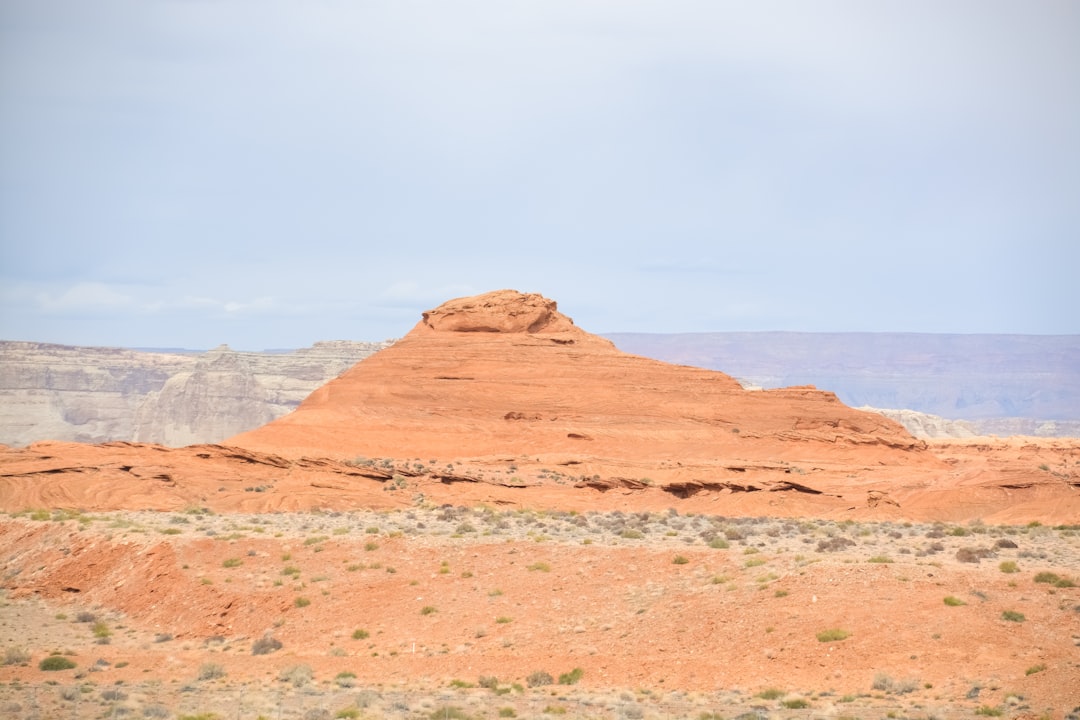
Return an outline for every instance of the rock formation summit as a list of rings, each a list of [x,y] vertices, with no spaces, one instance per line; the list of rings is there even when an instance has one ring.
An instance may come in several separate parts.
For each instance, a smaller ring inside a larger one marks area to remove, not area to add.
[[[294,413],[234,438],[229,442],[256,450],[336,457],[419,457],[423,460],[499,456],[525,456],[611,464],[668,463],[672,466],[720,459],[734,467],[860,462],[911,465],[926,461],[925,443],[913,438],[898,424],[876,414],[853,410],[839,402],[833,394],[806,387],[749,392],[724,373],[660,362],[618,351],[611,342],[582,330],[542,295],[505,290],[450,301],[428,312],[402,340],[363,361],[312,394]]]

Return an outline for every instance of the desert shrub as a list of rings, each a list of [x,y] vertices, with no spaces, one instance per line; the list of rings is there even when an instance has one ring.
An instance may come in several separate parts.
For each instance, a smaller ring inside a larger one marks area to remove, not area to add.
[[[956,554],[956,559],[961,562],[975,563],[979,563],[982,558],[993,557],[993,551],[987,548],[981,548],[965,547],[959,549]]]
[[[357,675],[355,673],[347,671],[341,671],[335,677],[335,682],[339,687],[346,688],[354,687]]]
[[[252,648],[252,655],[264,655],[269,654],[282,648],[282,643],[267,632],[264,636],[254,642]]]
[[[427,716],[432,720],[472,720],[470,716],[458,707],[454,706],[445,706],[434,710]]]
[[[1001,549],[1016,549],[1019,545],[1010,539],[1006,538],[1000,538],[995,542],[995,547]]]
[[[849,637],[850,633],[848,631],[838,628],[834,628],[818,632],[816,636],[819,642],[828,642],[841,641]]]
[[[715,549],[727,549],[731,546],[725,539],[718,537],[714,537],[708,541],[708,547]]]
[[[38,666],[41,671],[58,671],[70,669],[76,667],[76,663],[68,658],[60,655],[52,655],[41,660]]]
[[[583,669],[579,668],[574,668],[571,672],[559,674],[558,684],[563,685],[572,685],[577,684],[584,675]]]
[[[805,699],[799,698],[793,698],[795,699],[785,700],[780,703],[787,709],[804,709],[809,707],[809,703]]]
[[[967,603],[960,599],[953,596],[946,596],[944,599],[944,604],[948,606],[954,607],[966,605]]]
[[[839,536],[824,540],[820,540],[817,545],[817,552],[834,552],[841,551],[850,546],[857,545],[854,541],[848,538]]]
[[[336,718],[342,718],[351,720],[360,718],[360,712],[358,708],[354,707],[347,707],[337,711],[334,716]]]
[[[672,560],[673,564],[681,565],[689,563],[689,560],[684,556],[680,555],[676,555]]]
[[[499,709],[498,713],[498,717],[512,718],[517,717],[516,712],[512,707],[504,707]]]
[[[873,563],[881,563],[885,564],[895,562],[887,556],[881,555],[876,555],[868,559],[868,562]]]
[[[158,703],[153,703],[143,707],[142,713],[144,718],[168,718],[172,712],[165,705]]]
[[[313,669],[308,665],[303,664],[292,666],[285,668],[280,672],[278,677],[279,681],[290,683],[294,687],[300,688],[305,685],[313,679]]]
[[[1004,561],[999,564],[999,570],[1004,573],[1009,574],[1016,573],[1020,571],[1015,561]]]
[[[975,715],[997,717],[1003,715],[1003,711],[999,708],[983,705],[975,711]]]
[[[76,614],[75,621],[79,623],[89,623],[94,622],[98,619],[95,613],[87,611],[82,611]]]
[[[527,569],[531,571],[550,572],[551,569],[549,564],[544,562],[538,562],[528,566]]]
[[[309,606],[311,603],[310,599],[305,597],[299,596],[294,599],[294,606],[298,608],[303,608]]]
[[[3,665],[21,665],[29,662],[31,658],[29,651],[23,648],[13,646],[6,648],[3,661]]]
[[[872,689],[897,694],[905,694],[913,692],[919,687],[919,682],[917,679],[895,680],[885,673],[877,673],[872,684]]]
[[[1003,620],[1014,622],[1023,622],[1026,620],[1026,616],[1022,613],[1016,611],[1008,610],[1003,612],[1001,616]]]
[[[119,702],[127,699],[128,694],[119,689],[115,688],[111,688],[102,691],[101,696],[103,700],[111,702]]]
[[[429,615],[433,614],[437,612],[437,608],[433,606],[428,605],[421,608],[420,613],[422,615]]]
[[[1025,675],[1029,676],[1045,670],[1047,666],[1041,663],[1030,667],[1025,671]]]
[[[497,677],[493,676],[480,676],[477,683],[477,686],[492,690],[497,689],[499,682]]]
[[[548,673],[544,671],[535,671],[526,678],[527,687],[537,687],[551,685],[554,681],[553,677]]]
[[[243,563],[242,559],[238,558],[229,558],[224,560],[222,564],[223,568],[233,568],[241,566]]]
[[[352,638],[355,640],[359,640],[366,639],[370,637],[370,633],[364,629],[356,629],[352,634]]]
[[[226,673],[222,665],[214,663],[205,663],[200,666],[198,674],[198,678],[200,681],[211,680],[225,677]]]
[[[781,698],[785,694],[782,690],[775,688],[768,688],[756,694],[756,697],[767,700],[775,700]]]
[[[303,713],[303,720],[331,720],[331,715],[330,711],[324,708],[312,708]]]

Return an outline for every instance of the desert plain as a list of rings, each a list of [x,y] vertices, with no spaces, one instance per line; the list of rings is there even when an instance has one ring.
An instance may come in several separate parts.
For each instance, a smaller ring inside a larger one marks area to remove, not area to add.
[[[424,315],[412,332],[316,391],[293,413],[223,443],[178,448],[123,442],[89,445],[47,442],[0,450],[0,550],[2,561],[0,717],[321,718],[577,717],[604,718],[1066,718],[1080,715],[1080,441],[1067,439],[919,440],[885,417],[848,408],[826,391],[811,387],[749,392],[722,373],[630,356],[578,328],[545,297],[504,291],[448,302]]]

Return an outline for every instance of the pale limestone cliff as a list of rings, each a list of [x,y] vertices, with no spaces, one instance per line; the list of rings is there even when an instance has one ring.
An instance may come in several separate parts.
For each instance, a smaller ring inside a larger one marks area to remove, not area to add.
[[[965,421],[950,420],[934,415],[903,409],[883,409],[864,406],[858,409],[878,413],[903,425],[907,431],[916,437],[926,439],[949,438],[969,438],[979,435],[973,423]]]
[[[166,353],[21,342],[0,342],[0,443],[17,446],[44,439],[92,442],[131,440],[176,446],[219,441],[289,413],[311,392],[388,343],[338,341],[318,343],[311,348],[285,353],[236,352],[224,346],[205,353]]]

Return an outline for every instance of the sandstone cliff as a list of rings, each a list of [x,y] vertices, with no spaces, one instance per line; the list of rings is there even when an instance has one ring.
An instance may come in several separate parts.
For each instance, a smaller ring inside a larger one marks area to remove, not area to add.
[[[20,445],[43,439],[85,442],[129,440],[175,445],[217,441],[280,417],[295,408],[311,391],[389,343],[344,342],[318,342],[311,348],[285,353],[234,352],[225,345],[207,353],[167,353],[22,342],[0,342],[0,444]]]

